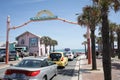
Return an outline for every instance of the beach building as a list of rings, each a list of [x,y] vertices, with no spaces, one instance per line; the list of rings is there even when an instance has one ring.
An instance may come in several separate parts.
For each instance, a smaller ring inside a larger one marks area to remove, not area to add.
[[[23,33],[17,37],[16,36],[17,43],[16,47],[26,47],[27,51],[31,54],[34,54],[35,53],[39,56],[47,55],[50,53],[45,53],[45,45],[43,44],[41,44],[41,36],[36,35],[30,32],[27,31]],[[46,52],[49,52],[49,46],[47,49],[48,51]]]

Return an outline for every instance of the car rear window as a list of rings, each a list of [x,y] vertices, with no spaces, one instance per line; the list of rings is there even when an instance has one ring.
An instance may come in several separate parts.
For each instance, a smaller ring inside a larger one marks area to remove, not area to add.
[[[18,67],[24,67],[33,68],[37,68],[41,67],[41,65],[42,61],[40,60],[23,60],[17,65],[15,66]]]
[[[50,56],[51,60],[54,61],[59,61],[59,60],[62,56],[62,54],[58,53],[51,53]]]
[[[10,53],[16,53],[16,51],[10,51]]]

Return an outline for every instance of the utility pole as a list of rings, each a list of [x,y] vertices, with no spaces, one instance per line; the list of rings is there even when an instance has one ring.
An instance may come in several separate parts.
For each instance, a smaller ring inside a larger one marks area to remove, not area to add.
[[[7,24],[6,37],[6,61],[5,59],[6,63],[7,64],[8,64],[9,56],[9,37],[10,25],[10,16],[7,16]]]

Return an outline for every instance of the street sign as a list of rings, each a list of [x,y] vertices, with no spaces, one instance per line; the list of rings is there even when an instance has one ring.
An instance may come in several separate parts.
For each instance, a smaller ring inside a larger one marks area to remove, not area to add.
[[[45,16],[41,17],[33,17],[29,19],[32,21],[46,20],[57,19],[57,16]]]

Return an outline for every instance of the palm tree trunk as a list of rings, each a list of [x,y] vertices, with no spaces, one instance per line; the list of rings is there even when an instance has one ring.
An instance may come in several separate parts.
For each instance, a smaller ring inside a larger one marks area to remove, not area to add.
[[[102,7],[101,11],[102,13],[102,33],[103,47],[103,66],[104,76],[104,80],[112,80],[111,73],[111,56],[109,50],[109,29],[108,16],[108,7]]]
[[[118,55],[118,59],[120,59],[120,32],[116,35],[118,35],[118,52],[117,50]]]
[[[53,52],[55,52],[55,46],[53,46]]]
[[[51,44],[50,46],[50,53],[51,51]]]
[[[47,54],[47,46],[45,44],[45,54]]]
[[[87,48],[85,43],[84,47],[85,45],[85,55],[87,52]]]
[[[96,59],[95,46],[95,39],[94,30],[91,30],[91,41],[92,53],[92,70],[96,70],[97,68],[96,63]]]
[[[110,51],[111,57],[114,57],[114,50],[113,52],[114,48],[114,43],[113,34],[111,30],[110,32]]]

